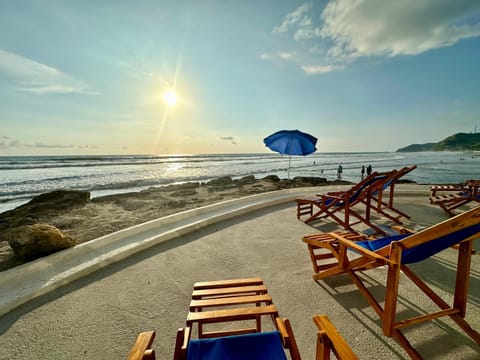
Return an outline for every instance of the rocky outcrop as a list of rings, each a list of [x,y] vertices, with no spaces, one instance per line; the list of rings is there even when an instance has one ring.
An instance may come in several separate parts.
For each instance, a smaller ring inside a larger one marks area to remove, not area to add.
[[[256,179],[254,175],[249,175],[233,181],[239,185],[243,185],[254,184],[256,181]]]
[[[57,215],[62,214],[72,209],[83,206],[90,202],[90,192],[85,191],[65,190],[58,190],[47,193],[45,193],[33,198],[30,202],[14,209],[0,214],[0,241],[5,240],[3,237],[4,233],[14,228],[25,225],[48,222],[49,219]]]
[[[231,177],[229,176],[225,176],[215,179],[214,179],[208,182],[207,183],[208,186],[223,186],[232,185],[233,183],[233,181]]]
[[[5,236],[10,246],[18,258],[25,261],[32,260],[58,251],[76,245],[75,240],[69,236],[63,233],[57,228],[51,225],[38,223],[40,224],[25,225],[14,228],[7,231]]]
[[[280,178],[276,175],[269,175],[261,179],[264,180],[274,182],[279,182],[280,180]]]
[[[293,180],[296,184],[296,186],[312,186],[325,185],[327,184],[327,180],[326,178],[312,177],[294,177]]]

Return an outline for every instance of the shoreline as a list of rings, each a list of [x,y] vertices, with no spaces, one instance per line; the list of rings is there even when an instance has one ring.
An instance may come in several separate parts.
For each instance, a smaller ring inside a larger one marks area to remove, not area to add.
[[[0,233],[8,227],[12,216],[18,211],[17,218],[26,224],[37,223],[46,223],[56,227],[76,240],[77,245],[132,226],[187,210],[209,205],[223,201],[277,190],[316,186],[320,188],[324,186],[338,186],[351,184],[350,182],[339,180],[330,182],[323,178],[299,177],[290,180],[280,179],[276,176],[270,176],[260,179],[249,176],[235,180],[227,176],[204,183],[193,182],[149,188],[141,191],[115,194],[92,198],[85,204],[74,204],[66,209],[62,204],[61,208],[55,209],[56,204],[46,203],[32,210],[28,209],[28,203],[9,211],[0,213]],[[26,263],[15,257],[7,241],[0,237],[0,272]]]

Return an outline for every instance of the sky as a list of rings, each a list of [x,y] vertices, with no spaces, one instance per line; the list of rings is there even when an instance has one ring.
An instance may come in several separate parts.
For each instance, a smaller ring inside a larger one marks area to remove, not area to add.
[[[437,142],[455,133],[480,130],[480,0],[335,0],[325,1],[263,0],[136,0],[36,0],[0,0],[0,156],[22,155],[113,154],[180,154],[269,152],[262,139],[280,129],[298,129],[318,137],[317,149],[321,152],[358,152],[391,151],[415,143]],[[168,103],[164,96],[169,91],[174,100]]]

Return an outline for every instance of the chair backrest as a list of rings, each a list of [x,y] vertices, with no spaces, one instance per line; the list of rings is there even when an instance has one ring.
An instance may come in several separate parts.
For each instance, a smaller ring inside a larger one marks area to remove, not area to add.
[[[266,359],[279,360],[287,360],[282,344],[280,335],[278,331],[266,332],[238,335],[217,338],[197,339],[193,339],[189,341],[187,356],[187,360],[222,360],[226,359],[235,360],[241,360],[245,359],[254,360],[262,360]]]
[[[480,235],[480,206],[413,234],[406,234],[374,240],[358,242],[356,243],[363,247],[376,252],[381,255],[388,256],[390,249],[390,244],[394,241],[398,241],[401,245],[402,249],[402,257],[401,261],[405,264],[419,262],[451,246],[467,240],[471,240]]]
[[[382,191],[388,188],[388,187],[392,187],[397,183],[399,179],[407,174],[417,168],[417,165],[414,165],[410,167],[406,166],[397,171],[397,170],[392,171],[389,175],[388,179],[382,184],[381,189],[377,189],[376,191]]]
[[[390,178],[396,170],[385,173],[374,173],[366,178],[356,186],[350,190],[349,201],[351,205],[361,198],[366,196],[367,192],[372,190],[371,189],[374,187],[380,186]]]

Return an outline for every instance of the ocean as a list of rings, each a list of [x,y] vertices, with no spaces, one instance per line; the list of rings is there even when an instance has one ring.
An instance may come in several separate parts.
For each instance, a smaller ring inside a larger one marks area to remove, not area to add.
[[[0,212],[6,211],[29,201],[33,196],[58,189],[88,190],[95,197],[123,192],[139,191],[147,188],[194,181],[202,182],[228,175],[235,179],[252,174],[258,179],[270,175],[276,175],[282,178],[301,176],[323,177],[332,180],[336,179],[338,165],[342,164],[343,170],[342,179],[354,182],[360,181],[360,170],[362,165],[371,165],[374,171],[385,171],[409,165],[418,165],[416,169],[405,177],[420,184],[437,184],[458,183],[468,179],[480,179],[480,154],[468,152],[369,153],[315,153],[304,157],[292,156],[289,172],[289,157],[275,153],[241,154],[183,155],[156,156],[152,155],[78,156],[18,156],[0,157]]]

